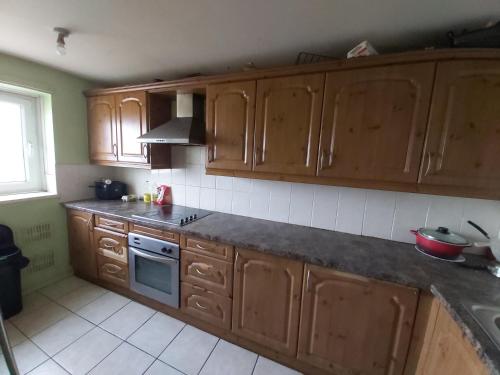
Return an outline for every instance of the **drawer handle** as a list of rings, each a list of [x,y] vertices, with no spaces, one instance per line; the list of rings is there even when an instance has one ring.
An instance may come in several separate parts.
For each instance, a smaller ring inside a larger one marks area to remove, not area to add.
[[[105,271],[111,274],[116,274],[120,272],[121,271],[121,267],[117,266],[113,264],[107,264],[109,263],[103,265],[103,266],[105,269]]]
[[[110,226],[113,227],[118,227],[122,225],[121,223],[114,223],[103,220],[102,223],[104,225]]]
[[[108,243],[103,243],[103,246],[108,249],[113,249],[113,251],[115,247],[114,245],[106,244]]]
[[[208,274],[201,271],[198,267],[194,267],[195,272],[202,276],[208,276]]]
[[[199,308],[204,310],[208,310],[208,307],[202,305],[197,301],[196,300],[195,305]]]
[[[197,249],[204,250],[208,250],[208,248],[202,246],[198,243],[196,243],[195,246]]]

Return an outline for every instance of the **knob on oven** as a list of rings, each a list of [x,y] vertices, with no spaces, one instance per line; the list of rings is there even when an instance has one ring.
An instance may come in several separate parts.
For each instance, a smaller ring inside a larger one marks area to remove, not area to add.
[[[163,247],[161,250],[161,252],[166,254],[170,254],[172,253],[172,249],[170,248]]]

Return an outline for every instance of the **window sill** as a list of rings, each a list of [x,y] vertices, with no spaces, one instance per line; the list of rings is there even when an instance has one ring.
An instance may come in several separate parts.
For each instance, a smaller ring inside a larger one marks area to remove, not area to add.
[[[0,205],[5,204],[16,202],[21,202],[34,200],[50,198],[54,197],[58,197],[57,193],[51,192],[35,192],[31,193],[14,194],[8,195],[0,195]]]

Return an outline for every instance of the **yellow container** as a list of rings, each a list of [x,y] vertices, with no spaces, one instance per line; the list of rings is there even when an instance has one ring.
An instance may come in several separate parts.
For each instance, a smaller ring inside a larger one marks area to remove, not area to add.
[[[149,193],[144,193],[143,197],[144,203],[151,203],[151,194]]]

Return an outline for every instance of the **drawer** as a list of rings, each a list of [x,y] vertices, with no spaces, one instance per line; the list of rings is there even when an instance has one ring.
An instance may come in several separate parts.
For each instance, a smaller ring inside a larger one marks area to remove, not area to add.
[[[97,257],[98,275],[99,279],[115,284],[122,287],[129,288],[129,278],[128,265],[107,257],[97,253]]]
[[[108,257],[126,264],[128,259],[127,235],[114,232],[100,228],[96,227],[94,230],[94,246],[97,253],[102,255]]]
[[[154,228],[149,227],[138,224],[133,223],[129,223],[129,228],[130,232],[132,232],[168,241],[178,244],[180,239],[180,235],[175,232]]]
[[[232,299],[217,294],[186,282],[181,282],[181,310],[187,314],[216,326],[227,329],[231,329],[231,317]]]
[[[223,244],[213,241],[199,239],[191,237],[181,236],[181,248],[184,249],[189,250],[202,255],[207,255],[216,258],[232,262],[233,258],[234,248],[233,246]]]
[[[232,296],[232,291],[233,269],[232,263],[230,263],[183,250],[181,252],[181,280],[206,289],[213,292],[226,296]]]
[[[128,222],[123,220],[113,218],[113,219],[97,215],[95,217],[95,226],[115,231],[124,233],[128,233],[129,229],[128,226]]]

